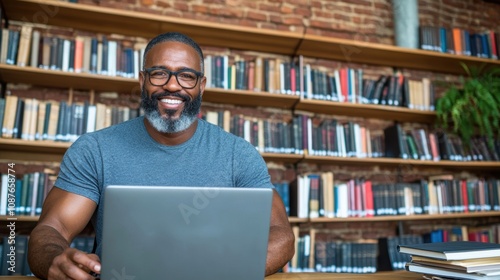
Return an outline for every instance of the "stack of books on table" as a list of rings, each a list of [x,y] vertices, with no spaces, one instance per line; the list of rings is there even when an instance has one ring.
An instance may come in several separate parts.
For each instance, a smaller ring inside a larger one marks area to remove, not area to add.
[[[500,244],[468,241],[454,241],[452,242],[445,242],[398,245],[398,252],[411,255],[411,261],[406,263],[405,270],[423,274],[426,279],[463,279],[496,280],[500,279]]]

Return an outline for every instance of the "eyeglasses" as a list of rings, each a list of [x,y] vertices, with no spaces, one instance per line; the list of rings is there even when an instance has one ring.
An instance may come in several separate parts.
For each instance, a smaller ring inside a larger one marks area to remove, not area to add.
[[[197,85],[199,78],[203,76],[203,73],[192,69],[184,69],[177,71],[171,71],[167,69],[154,67],[152,68],[148,68],[143,71],[148,74],[150,83],[155,86],[162,86],[168,83],[171,77],[175,75],[177,82],[182,88],[187,89],[192,89]]]

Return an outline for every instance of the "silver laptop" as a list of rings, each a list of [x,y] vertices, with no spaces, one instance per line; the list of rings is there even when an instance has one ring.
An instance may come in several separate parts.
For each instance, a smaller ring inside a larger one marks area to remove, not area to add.
[[[273,190],[258,188],[162,187],[140,186],[108,186],[105,191],[104,205],[102,252],[102,266],[100,278],[104,280],[158,280],[162,279],[189,280],[201,279],[210,280],[236,279],[241,280],[264,280]]]

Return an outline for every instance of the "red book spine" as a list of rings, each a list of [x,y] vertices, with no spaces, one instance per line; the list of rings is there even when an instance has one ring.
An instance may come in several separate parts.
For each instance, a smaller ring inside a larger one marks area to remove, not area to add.
[[[374,209],[374,201],[373,194],[372,185],[371,181],[365,181],[363,184],[363,186],[365,190],[365,197],[364,202],[365,200],[366,217],[373,217],[375,212]]]
[[[490,31],[489,33],[491,44],[491,50],[492,58],[497,59],[498,59],[498,50],[495,35],[494,31]]]
[[[460,185],[461,183],[461,190],[463,199],[464,213],[468,213],[469,211],[469,202],[468,197],[467,184],[466,180],[461,180]]]

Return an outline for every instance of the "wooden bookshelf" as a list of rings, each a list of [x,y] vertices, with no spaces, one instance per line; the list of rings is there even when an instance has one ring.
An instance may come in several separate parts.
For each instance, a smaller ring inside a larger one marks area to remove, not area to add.
[[[483,65],[490,66],[500,66],[500,61],[496,60],[447,54],[423,50],[410,49],[380,44],[343,39],[326,37],[311,34],[277,30],[263,29],[202,21],[193,19],[174,18],[150,12],[129,11],[105,7],[51,0],[13,0],[3,1],[6,17],[15,21],[25,21],[38,23],[43,18],[44,24],[65,27],[71,22],[71,28],[100,33],[117,34],[150,38],[160,33],[173,30],[182,32],[192,37],[201,45],[248,50],[294,56],[299,55],[357,63],[378,65],[454,74],[465,74],[460,62],[473,66]]]
[[[321,114],[340,115],[364,118],[372,118],[390,120],[397,120],[403,122],[434,123],[436,119],[436,114],[432,111],[415,110],[403,107],[390,106],[367,104],[357,104],[342,102],[338,102],[307,99],[301,99],[293,109]]]
[[[301,55],[305,57],[336,60],[342,62],[410,69],[451,74],[466,74],[460,64],[465,63],[471,66],[500,66],[500,61],[488,59],[454,55],[344,39],[324,37],[306,33],[262,29],[173,17],[157,14],[153,11],[128,11],[114,8],[52,0],[3,0],[4,15],[11,21],[33,22],[102,34],[115,34],[148,39],[160,33],[175,30],[189,35],[201,45],[222,48],[283,55],[294,57]],[[316,100],[302,99],[298,96],[241,90],[230,90],[207,88],[203,97],[204,102],[245,106],[274,108],[330,115],[340,115],[359,118],[371,118],[431,124],[436,120],[435,112],[414,110],[406,108],[366,104],[355,104]],[[137,79],[78,73],[73,73],[7,65],[0,65],[0,80],[4,82],[94,91],[112,91],[141,95]],[[500,162],[473,162],[408,160],[392,158],[348,158],[274,153],[261,153],[266,162],[279,162],[288,164],[307,163],[322,165],[351,166],[382,166],[396,169],[402,166],[413,166],[432,169],[444,169],[456,171],[476,171],[496,173],[500,170]],[[64,153],[72,143],[65,142],[33,141],[0,138],[0,149],[2,160],[60,162]],[[500,212],[482,212],[431,215],[387,216],[364,218],[320,218],[316,219],[289,217],[290,223],[299,224],[372,222],[462,219],[484,219],[500,217]],[[17,221],[29,224],[37,221],[38,217],[19,216]],[[7,216],[0,216],[2,221],[7,221]],[[318,279],[323,278],[325,274],[319,274]]]

